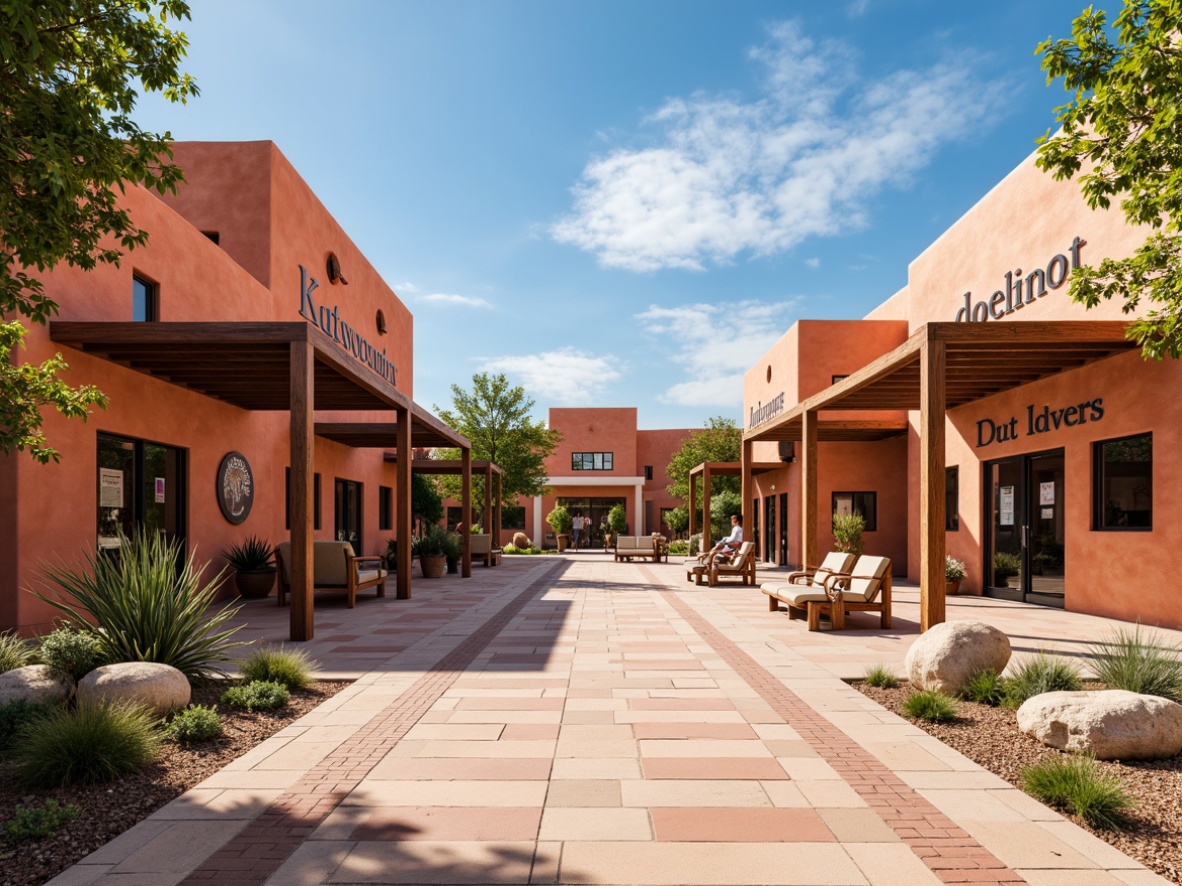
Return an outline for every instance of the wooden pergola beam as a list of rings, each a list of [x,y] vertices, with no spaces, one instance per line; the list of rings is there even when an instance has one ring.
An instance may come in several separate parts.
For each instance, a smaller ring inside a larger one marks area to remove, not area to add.
[[[313,590],[314,493],[312,481],[314,469],[314,378],[312,367],[314,357],[312,343],[305,341],[292,341],[290,345],[289,382],[291,488],[291,576],[290,636],[293,641],[312,640],[314,632]]]
[[[945,562],[946,540],[945,511],[945,439],[946,405],[944,388],[946,344],[943,340],[933,338],[924,342],[921,352],[920,413],[920,628],[922,632],[945,621]]]
[[[470,514],[471,508],[471,453],[469,448],[461,451],[462,511],[465,515]],[[462,555],[461,574],[463,578],[470,578],[472,566],[471,531],[465,531],[461,533],[462,545]]]
[[[801,468],[801,527],[802,531],[801,548],[802,568],[806,569],[819,563],[818,555],[818,463],[817,412],[805,412],[801,414],[802,443],[799,455]]]
[[[411,494],[412,482],[411,471],[412,459],[408,457],[397,460],[395,472],[396,478],[396,516],[395,523],[398,532],[396,594],[396,599],[411,599],[411,535],[412,519]],[[400,453],[410,454],[412,448],[411,437],[411,422],[408,408],[397,411],[396,435],[397,449]]]

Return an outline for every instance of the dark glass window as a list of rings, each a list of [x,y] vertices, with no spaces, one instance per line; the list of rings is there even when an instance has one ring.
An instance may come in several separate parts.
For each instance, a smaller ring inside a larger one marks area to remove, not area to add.
[[[1095,473],[1094,488],[1094,527],[1098,530],[1147,530],[1152,528],[1152,433],[1095,443],[1094,456]]]
[[[378,492],[379,494],[378,504],[379,510],[378,526],[379,530],[392,530],[392,495],[393,491],[392,487],[384,486],[379,486]]]
[[[448,530],[455,530],[457,526],[463,522],[463,510],[462,506],[449,506],[446,510],[446,526]]]
[[[831,375],[831,384],[836,384],[845,379],[848,378],[848,375]]]
[[[865,531],[869,532],[876,531],[876,492],[833,492],[832,497],[832,514],[844,514],[857,513],[862,515],[866,522]]]
[[[958,476],[958,466],[946,468],[945,514],[946,531],[959,531],[959,499]]]
[[[120,544],[119,532],[129,536],[141,528],[151,533],[159,533],[169,539],[185,537],[187,474],[185,450],[136,439],[119,437],[99,432],[97,436],[97,548],[101,551],[117,550]]]
[[[651,481],[653,478],[653,466],[644,466],[644,476],[646,481]]]
[[[613,470],[614,460],[613,453],[595,452],[573,452],[571,465],[572,471]]]
[[[507,505],[502,507],[502,517],[501,528],[511,530],[523,530],[525,527],[525,508],[518,506],[509,506]]]
[[[362,483],[344,479],[336,478],[334,484],[334,528],[337,540],[349,542],[352,546],[355,554],[360,553],[362,536]]]
[[[220,245],[220,236],[219,232],[213,231],[203,231],[202,233],[213,243],[216,245]]]
[[[150,322],[158,320],[158,291],[156,285],[137,275],[133,275],[133,312],[132,320],[139,322]]]
[[[313,474],[313,524],[314,530],[319,530],[321,526],[321,476],[318,472]],[[285,529],[291,530],[291,470],[288,466],[285,470]]]

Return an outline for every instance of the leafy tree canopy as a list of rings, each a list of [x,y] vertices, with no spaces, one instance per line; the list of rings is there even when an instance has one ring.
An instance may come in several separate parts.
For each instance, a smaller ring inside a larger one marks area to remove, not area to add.
[[[501,492],[502,505],[516,505],[518,495],[533,496],[543,494],[547,477],[544,460],[552,454],[561,437],[559,432],[546,428],[543,422],[532,419],[530,414],[535,404],[521,386],[512,386],[503,374],[480,373],[473,376],[471,392],[452,384],[453,409],[434,408],[440,418],[472,442],[472,459],[492,461],[504,470]],[[442,486],[446,495],[458,499],[461,495],[462,478],[452,475],[442,477]],[[483,477],[474,475],[472,485],[473,506],[479,511],[483,508],[485,497]],[[442,458],[460,458],[459,450],[443,450]]]
[[[691,469],[704,462],[739,462],[741,455],[741,431],[734,420],[721,417],[713,417],[708,420],[704,430],[693,432],[672,456],[666,468],[666,473],[671,482],[667,488],[670,494],[688,503],[689,495],[689,476]],[[739,477],[712,477],[712,495],[724,491],[740,492],[741,486]],[[695,481],[697,486],[699,507],[701,500],[701,477]]]
[[[13,363],[25,332],[19,316],[43,325],[58,309],[35,275],[63,262],[89,271],[100,263],[118,264],[122,252],[143,244],[147,238],[117,201],[127,185],[142,185],[160,192],[174,191],[183,174],[170,162],[169,135],[144,132],[131,118],[140,87],[181,103],[198,92],[195,82],[177,69],[188,45],[184,34],[171,30],[167,22],[189,17],[188,4],[175,0],[0,0],[0,314],[8,318],[0,330],[0,453],[26,450],[41,463],[59,457],[44,438],[40,408],[51,405],[69,417],[85,417],[91,405],[105,406],[105,397],[93,387],[70,388],[57,374],[68,367],[59,356],[38,366]]]
[[[1071,39],[1048,39],[1037,47],[1050,83],[1061,76],[1072,98],[1056,111],[1062,132],[1041,138],[1037,165],[1061,180],[1078,176],[1082,194],[1092,208],[1108,208],[1116,198],[1129,223],[1146,226],[1147,237],[1130,258],[1102,260],[1099,266],[1082,266],[1071,275],[1070,297],[1089,308],[1115,296],[1123,300],[1124,313],[1138,312],[1144,299],[1148,304],[1128,330],[1147,358],[1178,357],[1182,351],[1182,56],[1178,35],[1182,12],[1180,0],[1125,0],[1112,32],[1106,27],[1106,13],[1089,7],[1074,21]]]
[[[428,526],[438,523],[444,518],[444,508],[442,498],[438,487],[438,483],[434,477],[419,473],[412,473],[411,480],[411,503],[412,519],[421,521]]]

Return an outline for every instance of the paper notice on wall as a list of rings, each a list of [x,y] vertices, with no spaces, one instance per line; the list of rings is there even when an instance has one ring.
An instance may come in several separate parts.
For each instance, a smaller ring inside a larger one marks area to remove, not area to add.
[[[165,478],[157,477],[155,480],[155,503],[161,504],[165,503],[165,492],[166,488],[165,483]]]
[[[1039,484],[1040,506],[1055,505],[1055,484],[1053,480],[1049,482],[1042,482]]]
[[[100,507],[113,508],[123,508],[123,483],[124,475],[122,471],[117,469],[99,468]]]
[[[1054,518],[1054,507],[1045,507],[1041,509],[1041,518],[1045,520],[1050,520]]]
[[[1010,526],[1014,525],[1014,486],[1002,486],[999,491],[999,525],[1004,526]]]

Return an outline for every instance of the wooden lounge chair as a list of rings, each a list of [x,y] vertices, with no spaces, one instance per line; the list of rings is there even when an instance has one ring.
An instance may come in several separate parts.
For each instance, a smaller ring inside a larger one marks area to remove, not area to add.
[[[824,602],[828,601],[824,583],[829,576],[837,574],[848,574],[856,559],[854,553],[832,552],[825,557],[820,566],[805,566],[802,571],[790,573],[781,581],[769,582],[762,585],[760,590],[768,596],[769,611],[778,611],[781,602],[787,605],[790,617],[803,617],[806,613],[806,605],[808,601]]]
[[[486,567],[499,565],[502,553],[501,549],[492,544],[492,535],[485,533],[471,534],[470,540],[472,561],[483,560]]]
[[[356,591],[372,587],[377,587],[376,597],[385,597],[385,584],[388,574],[383,558],[376,556],[355,556],[351,543],[342,541],[314,541],[313,546],[313,591],[326,590],[342,592],[347,595],[347,608],[355,608]],[[278,606],[284,606],[290,589],[291,563],[291,542],[282,542],[277,546],[278,578]]]
[[[825,600],[803,600],[807,614],[808,630],[813,631],[819,630],[821,616],[828,614],[833,630],[844,629],[846,613],[856,611],[880,611],[880,624],[883,629],[891,627],[891,559],[883,557],[864,556],[859,558],[849,574],[831,574],[824,579]],[[793,610],[800,607],[789,607],[789,614],[793,616]]]
[[[708,565],[706,570],[709,586],[713,587],[717,585],[721,576],[739,576],[741,584],[754,586],[756,582],[756,574],[754,550],[754,544],[750,542],[744,542],[733,556],[728,560],[722,563],[715,562]]]

